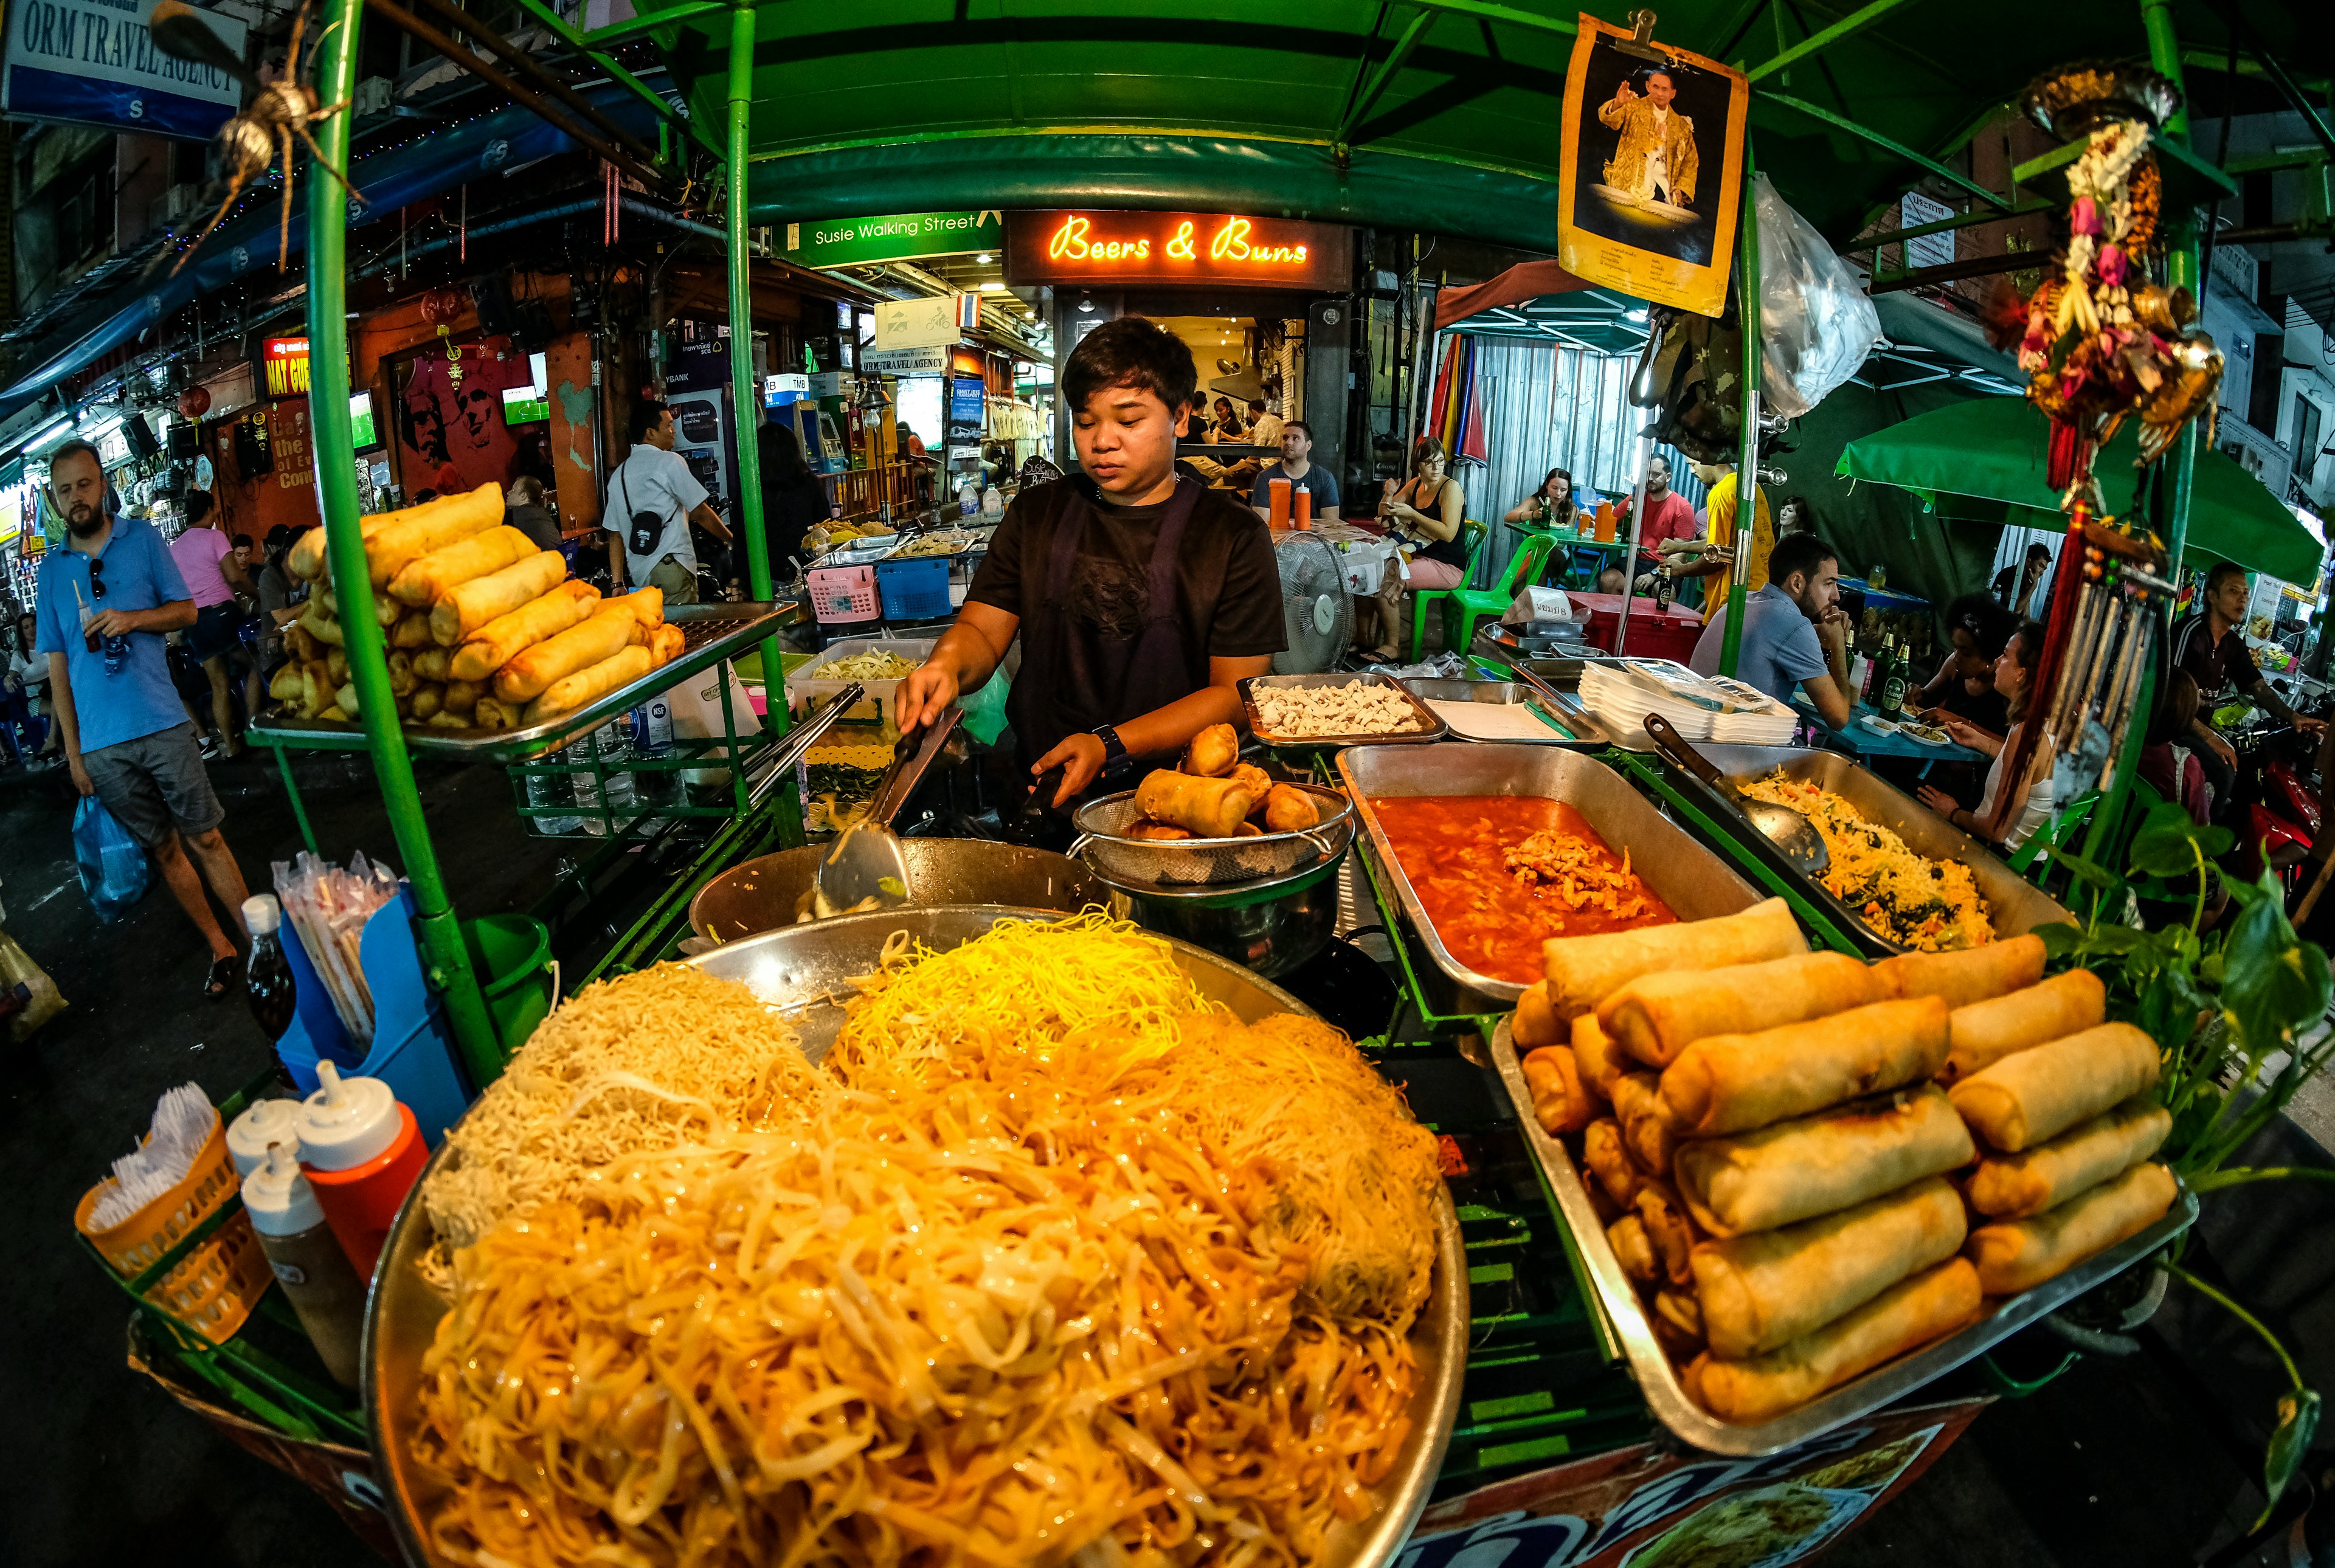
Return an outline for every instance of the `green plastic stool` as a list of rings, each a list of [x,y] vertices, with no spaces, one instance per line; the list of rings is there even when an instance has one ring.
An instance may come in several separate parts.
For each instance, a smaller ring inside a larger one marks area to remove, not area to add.
[[[550,1011],[554,1002],[549,928],[542,922],[522,915],[490,915],[460,923],[489,1012],[507,1057],[523,1045]]]
[[[1522,583],[1537,581],[1556,542],[1553,534],[1528,535],[1490,589],[1479,590],[1464,587],[1416,593],[1410,657],[1414,663],[1419,659],[1423,644],[1427,601],[1441,600],[1446,648],[1464,653],[1469,649],[1478,622],[1503,615],[1516,597]]]

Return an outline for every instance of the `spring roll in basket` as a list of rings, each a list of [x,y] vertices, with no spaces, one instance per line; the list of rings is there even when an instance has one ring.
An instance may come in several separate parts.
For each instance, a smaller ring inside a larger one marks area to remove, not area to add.
[[[2045,955],[2042,940],[2031,934],[1962,950],[1937,953],[1912,953],[1891,957],[1873,965],[1899,997],[1943,996],[1953,1009],[1964,1007],[2036,984],[2040,980]]]
[[[1955,1008],[1952,1016],[1952,1046],[1939,1079],[1948,1086],[1989,1067],[2009,1055],[2098,1026],[2105,1021],[2105,986],[2096,974],[2080,968],[1991,1000]]]
[[[1726,1360],[1707,1355],[1691,1363],[1681,1379],[1690,1396],[1717,1418],[1739,1424],[1757,1424],[1788,1412],[1873,1369],[1961,1328],[1977,1317],[1983,1304],[1977,1272],[1964,1258],[1953,1258],[1909,1278],[1840,1318],[1768,1353],[1748,1360]]]
[[[2167,1213],[2179,1193],[2169,1168],[2152,1162],[2139,1165],[2117,1177],[2033,1218],[1984,1224],[1972,1231],[1962,1248],[1987,1294],[2009,1294],[2032,1288],[2154,1224]]]
[[[1673,1163],[1674,1181],[1698,1223],[1713,1236],[1732,1237],[1836,1211],[1970,1162],[1975,1151],[1968,1130],[1943,1090],[1928,1085],[1863,1100],[1742,1135],[1691,1141],[1680,1146]]]
[[[1895,993],[1877,969],[1845,953],[1810,953],[1721,969],[1668,972],[1640,976],[1609,996],[1596,1010],[1601,1025],[1634,1060],[1657,1069],[1668,1067],[1689,1043],[1711,1036],[1754,1033],[1894,998]]]
[[[1964,1190],[1971,1208],[1997,1219],[2023,1218],[2045,1213],[2154,1156],[2171,1130],[2171,1114],[2145,1096],[2139,1096],[2071,1128],[2047,1142],[2019,1153],[1991,1155],[1982,1159]]]
[[[1704,1331],[1714,1355],[1740,1360],[1776,1349],[1855,1309],[1911,1274],[1956,1255],[1968,1232],[1962,1201],[1943,1177],[1933,1176],[1847,1209],[1767,1232],[1699,1244],[1690,1257],[1701,1305]]]
[[[1694,1041],[1662,1073],[1659,1109],[1665,1121],[1685,1137],[1707,1137],[1745,1131],[1932,1077],[1948,1055],[1950,1011],[1942,998],[1880,1002],[1827,1017],[1750,1033],[1717,1035]]]
[[[1785,899],[1774,897],[1734,915],[1585,936],[1552,938],[1544,943],[1544,967],[1551,1005],[1562,1021],[1596,1009],[1617,990],[1643,974],[1676,970],[1705,970],[1756,963],[1805,952],[1807,944]]]
[[[2156,1042],[2143,1031],[2126,1023],[2110,1023],[2012,1054],[1955,1085],[1951,1091],[1953,1106],[1974,1132],[1994,1149],[2012,1154],[2043,1142],[2068,1128],[2156,1085],[2160,1059]]]

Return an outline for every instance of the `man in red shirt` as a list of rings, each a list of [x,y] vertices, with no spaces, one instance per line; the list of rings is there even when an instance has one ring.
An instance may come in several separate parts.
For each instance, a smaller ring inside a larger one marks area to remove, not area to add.
[[[1670,460],[1657,452],[1650,460],[1645,492],[1645,521],[1637,539],[1638,552],[1633,577],[1642,578],[1657,566],[1659,544],[1669,539],[1694,539],[1700,536],[1692,506],[1671,487]],[[1616,532],[1626,537],[1628,509],[1633,502],[1626,498],[1621,509],[1623,521]],[[1644,591],[1642,581],[1636,591]]]

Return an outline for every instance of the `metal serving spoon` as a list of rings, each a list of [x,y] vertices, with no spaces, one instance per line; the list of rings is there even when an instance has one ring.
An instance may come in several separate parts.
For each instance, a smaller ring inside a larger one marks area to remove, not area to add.
[[[1686,740],[1662,715],[1651,712],[1644,717],[1644,726],[1663,755],[1711,788],[1732,805],[1800,871],[1812,876],[1823,873],[1829,867],[1829,854],[1821,836],[1805,815],[1784,806],[1747,799],[1723,771]]]
[[[954,732],[964,714],[953,706],[917,733],[899,740],[890,768],[877,784],[864,818],[846,829],[819,866],[812,891],[812,909],[818,917],[891,907],[910,902],[912,893],[904,849],[889,825]]]

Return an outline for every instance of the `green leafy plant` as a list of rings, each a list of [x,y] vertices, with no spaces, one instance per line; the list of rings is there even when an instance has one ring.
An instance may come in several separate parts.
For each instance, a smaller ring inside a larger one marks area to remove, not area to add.
[[[2233,913],[2219,932],[2201,936],[2212,862],[2235,844],[2227,828],[2197,827],[2177,803],[2152,808],[2129,843],[2124,876],[2078,856],[2053,852],[2089,896],[2088,920],[2040,930],[2054,962],[2093,969],[2108,986],[2110,1015],[2139,1026],[2158,1043],[2164,1062],[2157,1094],[2175,1121],[2159,1156],[2199,1195],[2250,1182],[2293,1177],[2335,1181],[2335,1171],[2292,1167],[2225,1167],[2225,1162],[2282,1113],[2302,1085],[2335,1056],[2335,1028],[2306,1041],[2305,1034],[2326,1021],[2335,985],[2325,951],[2301,939],[2284,912],[2282,887],[2267,871],[2256,883],[2227,883]],[[2266,1523],[2315,1434],[2320,1402],[2276,1335],[2230,1297],[2178,1265],[2185,1236],[2156,1262],[2159,1268],[2230,1312],[2270,1345],[2290,1379],[2264,1460],[2265,1506],[2255,1528]],[[2101,919],[2102,908],[2125,910],[2134,898],[2192,906],[2189,921],[2154,931]]]

